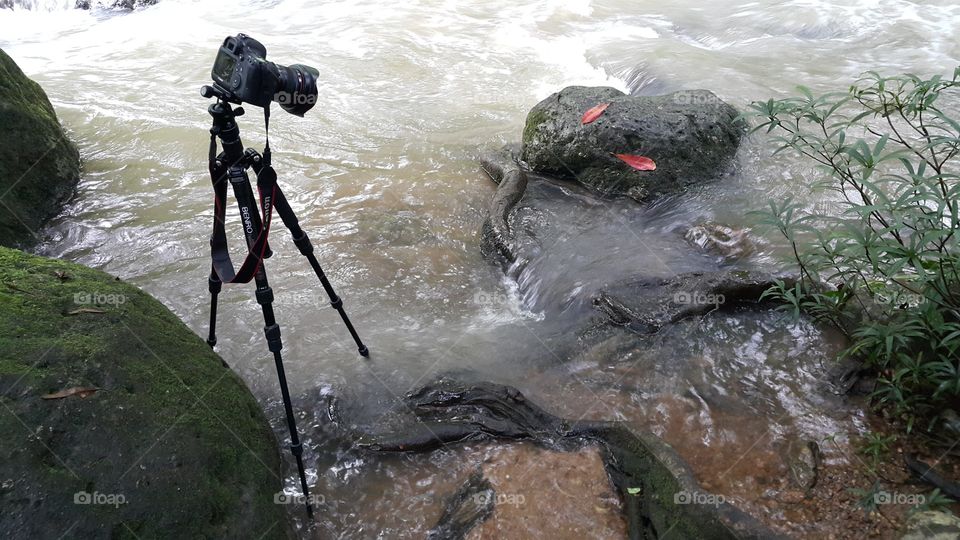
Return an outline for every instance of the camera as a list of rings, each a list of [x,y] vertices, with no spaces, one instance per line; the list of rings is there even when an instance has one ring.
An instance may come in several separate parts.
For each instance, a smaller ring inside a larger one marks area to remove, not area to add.
[[[265,46],[258,41],[242,33],[226,38],[220,48],[214,63],[211,75],[217,89],[230,101],[238,104],[246,103],[265,108],[275,101],[287,112],[301,117],[314,106],[317,100],[316,80],[320,73],[315,68],[300,64],[283,66],[266,60],[267,52]]]

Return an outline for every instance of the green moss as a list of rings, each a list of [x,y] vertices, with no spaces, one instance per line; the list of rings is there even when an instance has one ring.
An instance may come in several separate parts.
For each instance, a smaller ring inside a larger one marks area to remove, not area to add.
[[[0,132],[0,190],[3,194],[4,204],[0,209],[0,244],[11,245],[35,242],[33,234],[45,221],[59,211],[62,203],[68,198],[79,178],[80,163],[77,149],[64,134],[51,104],[39,85],[25,76],[13,60],[0,49],[0,124],[4,128]]]
[[[135,288],[97,271],[0,247],[0,389],[5,407],[0,407],[0,457],[0,478],[20,478],[13,493],[44,493],[42,501],[32,505],[27,497],[12,498],[0,519],[0,537],[15,530],[14,536],[57,537],[74,521],[80,522],[70,534],[80,537],[102,536],[121,523],[136,523],[139,538],[175,537],[216,538],[267,534],[267,538],[283,538],[287,532],[284,507],[273,504],[273,496],[282,486],[277,443],[256,401],[239,378],[229,370],[211,349],[159,302]],[[123,494],[128,502],[119,506],[73,505],[73,494],[92,486],[101,493]],[[99,388],[91,397],[44,400],[40,396],[76,386]]]
[[[540,125],[548,121],[549,120],[549,116],[545,110],[538,107],[531,110],[526,119],[525,125],[522,136],[522,143],[526,145],[531,143],[537,134]]]

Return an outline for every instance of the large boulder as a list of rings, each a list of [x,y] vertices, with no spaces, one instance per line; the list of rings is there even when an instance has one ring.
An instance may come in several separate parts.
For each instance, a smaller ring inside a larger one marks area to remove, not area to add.
[[[0,404],[0,538],[287,538],[285,507],[274,502],[282,486],[281,462],[277,442],[256,400],[241,381],[209,347],[159,302],[139,290],[101,272],[73,264],[0,248]]]
[[[607,195],[628,195],[639,201],[678,191],[692,184],[718,176],[734,155],[745,132],[735,109],[707,90],[682,91],[660,96],[629,96],[613,88],[572,86],[552,95],[535,106],[528,114],[523,134],[522,158],[534,171],[575,180],[597,192]],[[656,170],[636,170],[618,158],[616,154],[640,155],[652,159],[656,165]],[[600,104],[610,104],[596,120],[585,125],[581,121],[585,112]]]
[[[11,246],[34,243],[36,232],[44,222],[60,211],[64,202],[70,197],[79,178],[80,166],[78,150],[66,136],[46,95],[38,84],[25,76],[13,60],[0,49],[0,124],[3,128],[0,132],[0,245]]]

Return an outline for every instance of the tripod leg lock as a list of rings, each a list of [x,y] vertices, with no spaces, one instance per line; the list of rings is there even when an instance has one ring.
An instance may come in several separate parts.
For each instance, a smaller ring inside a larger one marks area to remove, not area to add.
[[[291,451],[294,456],[298,458],[302,456],[303,454],[303,444],[298,442],[297,444],[292,444],[290,447]]]
[[[268,344],[269,351],[276,353],[282,350],[281,332],[278,324],[275,324],[265,327],[265,334]]]
[[[219,294],[222,289],[222,281],[219,279],[212,276],[208,279],[209,291],[212,294]]]
[[[334,297],[331,301],[331,306],[335,309],[339,310],[342,308],[343,304],[343,299],[338,296]]]
[[[258,288],[255,293],[258,304],[263,305],[268,305],[273,303],[274,299],[273,291],[271,287],[267,287],[260,289]]]
[[[301,230],[301,236],[293,238],[293,242],[299,250],[302,255],[306,256],[313,253],[314,248],[309,238],[305,232]]]

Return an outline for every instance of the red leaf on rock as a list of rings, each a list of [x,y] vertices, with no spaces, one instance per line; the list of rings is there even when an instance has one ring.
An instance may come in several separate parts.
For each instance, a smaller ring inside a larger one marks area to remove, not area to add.
[[[656,163],[651,159],[647,157],[628,154],[615,154],[613,155],[633,168],[642,171],[651,171],[656,169]]]
[[[585,112],[581,120],[581,124],[584,125],[591,123],[601,116],[604,111],[606,110],[610,103],[602,103],[595,106]]]

